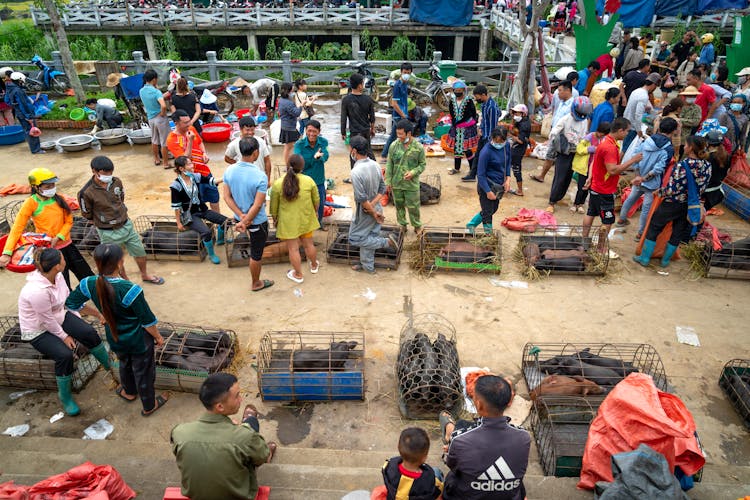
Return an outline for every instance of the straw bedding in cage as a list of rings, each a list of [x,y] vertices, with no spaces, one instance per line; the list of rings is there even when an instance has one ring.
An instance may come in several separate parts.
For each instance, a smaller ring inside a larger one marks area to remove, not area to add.
[[[359,248],[349,243],[349,222],[343,222],[339,221],[329,225],[326,250],[327,263],[339,263],[352,265],[358,263],[360,259]],[[400,227],[396,225],[381,225],[381,236],[386,237],[390,234],[395,234],[398,239],[398,246],[395,250],[391,247],[375,250],[375,268],[394,269],[398,268],[400,261],[404,243],[404,234]]]
[[[419,241],[418,252],[411,252],[410,267],[419,273],[428,275],[436,271],[450,271],[500,273],[502,265],[501,239],[499,231],[494,231],[489,234],[481,233],[471,234],[466,228],[451,228],[425,227]]]
[[[239,232],[235,230],[234,224],[225,223],[225,244],[226,260],[228,267],[232,267],[247,266],[250,258],[250,240],[248,232]],[[262,260],[264,264],[284,263],[288,261],[288,255],[287,244],[276,237],[275,229],[269,229],[269,233],[266,241]],[[306,259],[304,249],[301,245],[299,249],[302,260]]]
[[[555,228],[540,228],[532,234],[522,234],[513,256],[516,261],[521,263],[523,267],[523,274],[529,279],[539,279],[542,275],[559,274],[586,275],[602,276],[606,274],[609,263],[609,243],[606,235],[596,227],[591,228],[589,237],[583,238],[582,226],[559,226]]]
[[[720,377],[719,384],[722,389],[729,399],[746,427],[750,430],[750,360],[746,359],[733,359],[725,364]]]
[[[178,231],[174,216],[144,215],[136,218],[133,223],[135,229],[141,236],[148,258],[156,260],[204,260],[207,254],[199,234],[194,230]]]
[[[34,389],[51,390],[57,390],[56,378],[54,370],[55,361],[45,357],[28,342],[22,340],[17,316],[2,316],[0,320],[0,386]],[[100,365],[83,345],[77,343],[74,352],[74,370],[72,376],[72,384],[74,392],[79,392],[93,376]]]
[[[365,340],[363,332],[269,331],[263,337],[260,344],[258,359],[258,385],[263,400],[290,401],[363,400],[365,379]]]
[[[462,408],[464,402],[460,371],[460,363],[456,346],[455,328],[446,318],[435,314],[419,315],[408,321],[401,330],[399,351],[396,366],[396,373],[399,395],[399,409],[405,418],[436,418],[440,411],[447,410],[456,416]]]
[[[155,388],[197,393],[202,383],[210,374],[229,369],[235,359],[237,348],[237,337],[234,331],[224,329],[168,322],[160,322],[157,327],[164,340],[163,346],[155,348],[156,375]],[[115,375],[119,380],[119,371],[115,369]],[[119,366],[119,362],[115,360],[114,367]]]

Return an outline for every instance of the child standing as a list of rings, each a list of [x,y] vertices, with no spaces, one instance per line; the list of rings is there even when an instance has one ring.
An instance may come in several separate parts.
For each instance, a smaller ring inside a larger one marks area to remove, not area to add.
[[[402,430],[398,445],[399,456],[388,459],[382,469],[387,500],[435,499],[441,496],[443,485],[442,480],[435,474],[443,475],[439,471],[424,463],[429,453],[430,441],[426,432],[420,428],[413,427]]]
[[[593,154],[600,143],[602,138],[610,132],[610,122],[599,122],[597,130],[587,135],[576,147],[576,153],[573,162],[573,170],[577,175],[577,190],[574,203],[570,208],[570,212],[585,213],[584,204],[588,195],[588,190],[585,186],[588,179],[588,174],[591,163],[593,159]]]

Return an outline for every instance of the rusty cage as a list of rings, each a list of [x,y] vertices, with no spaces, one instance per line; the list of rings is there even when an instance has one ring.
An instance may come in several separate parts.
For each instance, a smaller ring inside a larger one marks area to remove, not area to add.
[[[155,260],[194,260],[203,261],[207,254],[199,234],[194,230],[179,231],[174,216],[152,215],[144,215],[136,218],[133,222],[135,231],[141,235],[144,247],[148,258]],[[212,227],[211,223],[207,222],[208,228]]]
[[[359,262],[359,247],[349,244],[349,222],[338,221],[329,225],[326,250],[327,263],[337,263],[353,265]],[[399,266],[403,249],[404,233],[398,225],[381,225],[381,235],[386,237],[390,234],[395,234],[398,238],[398,247],[395,251],[391,247],[375,250],[375,267],[379,268],[395,270]]]

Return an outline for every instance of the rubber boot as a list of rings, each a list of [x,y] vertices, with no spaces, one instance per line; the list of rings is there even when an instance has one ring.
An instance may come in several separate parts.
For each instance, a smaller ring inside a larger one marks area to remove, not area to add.
[[[215,254],[214,249],[214,245],[213,241],[204,241],[203,243],[207,251],[208,256],[212,263],[215,264],[220,264],[220,260],[218,256]]]
[[[668,266],[672,258],[678,247],[674,245],[667,244],[665,250],[665,251],[660,263],[662,268],[664,268]]]
[[[221,246],[225,244],[225,232],[223,226],[217,226],[217,231],[216,246]]]
[[[105,348],[104,343],[100,343],[99,345],[91,349],[90,350],[91,354],[95,357],[105,370],[111,370],[111,367],[109,358],[109,354]]]
[[[493,226],[491,223],[487,224],[483,223],[484,233],[487,234],[492,234],[493,230]]]
[[[466,225],[466,227],[471,235],[474,235],[475,231],[475,229],[481,222],[481,213],[476,213],[472,218]]]
[[[646,268],[649,264],[655,248],[656,243],[654,240],[650,240],[646,239],[643,245],[640,256],[633,256],[633,260]]]
[[[56,379],[58,388],[58,396],[63,405],[63,408],[66,414],[70,416],[75,416],[80,414],[80,409],[73,399],[72,394],[72,388],[71,375],[61,377],[57,375]]]

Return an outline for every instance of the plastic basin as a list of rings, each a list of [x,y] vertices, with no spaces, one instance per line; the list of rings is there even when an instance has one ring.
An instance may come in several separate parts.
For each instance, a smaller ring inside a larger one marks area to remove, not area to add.
[[[25,140],[25,134],[23,129],[21,125],[9,125],[0,127],[0,145],[11,145],[20,143]]]
[[[19,273],[27,273],[35,270],[35,266],[33,264],[25,265],[20,265],[8,263],[6,269],[12,272]],[[0,239],[0,247],[4,248],[7,240],[8,235],[3,235]]]
[[[250,113],[251,110],[247,108],[243,109],[241,109],[236,111],[235,114],[236,115],[238,119]]]
[[[211,123],[209,124],[203,125],[202,137],[205,142],[214,143],[218,143],[228,141],[230,138],[232,130],[231,124],[221,123]]]
[[[76,121],[81,121],[87,118],[87,114],[86,111],[81,108],[75,108],[70,111],[69,116],[70,119]]]

